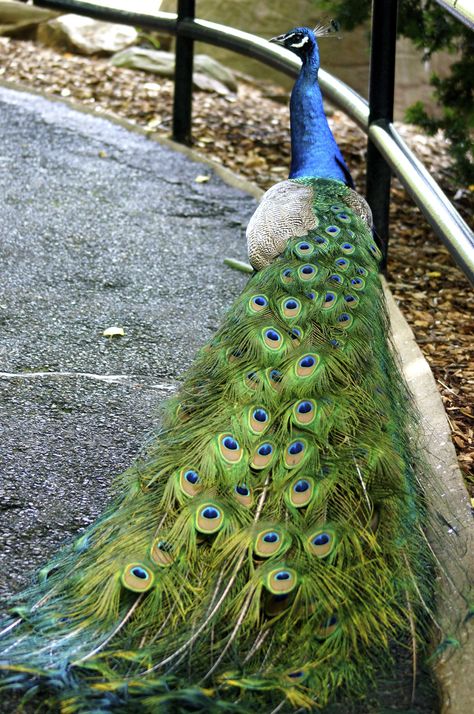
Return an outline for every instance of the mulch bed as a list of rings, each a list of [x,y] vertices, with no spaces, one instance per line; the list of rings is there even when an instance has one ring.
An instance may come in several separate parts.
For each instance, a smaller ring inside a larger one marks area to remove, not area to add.
[[[391,237],[388,278],[391,289],[433,371],[449,420],[461,468],[474,494],[473,410],[474,378],[473,343],[472,339],[474,295],[467,281],[397,180],[393,180],[391,218]],[[173,83],[148,73],[114,67],[105,59],[63,54],[28,41],[0,38],[0,79],[19,83],[85,104],[99,112],[112,112],[163,136],[170,136]],[[260,87],[240,80],[238,95],[222,96],[196,91],[194,96],[193,133],[195,148],[265,188],[287,177],[290,153],[288,108],[285,93],[277,87]],[[464,217],[469,216],[474,187],[461,187],[454,181],[444,136],[426,137],[414,127],[406,126],[400,129],[406,141],[431,172]],[[364,187],[365,136],[345,115],[335,110],[329,118],[332,128],[360,190]]]

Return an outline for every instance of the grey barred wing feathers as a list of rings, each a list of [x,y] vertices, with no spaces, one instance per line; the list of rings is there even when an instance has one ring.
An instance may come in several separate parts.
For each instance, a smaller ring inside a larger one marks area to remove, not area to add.
[[[269,189],[264,195],[258,207],[249,222],[246,233],[247,237],[248,253],[250,262],[256,270],[260,270],[268,265],[285,250],[287,241],[293,237],[301,237],[307,234],[309,230],[316,228],[318,220],[312,209],[313,201],[313,187],[290,180],[286,180],[279,183]]]
[[[313,187],[303,180],[287,180],[279,183],[270,188],[263,196],[259,205],[250,220],[246,231],[249,261],[257,271],[269,265],[280,255],[284,252],[288,239],[305,236],[309,231],[318,228],[318,219],[313,209]],[[372,227],[372,214],[369,206],[363,197],[352,189],[347,189],[345,202],[364,222],[368,227]]]

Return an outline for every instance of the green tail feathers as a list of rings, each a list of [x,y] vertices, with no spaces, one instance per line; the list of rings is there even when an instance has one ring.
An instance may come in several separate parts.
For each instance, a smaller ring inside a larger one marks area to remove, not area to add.
[[[121,497],[92,528],[41,572],[38,584],[20,598],[4,627],[0,660],[7,686],[45,690],[44,701],[59,702],[62,714],[79,712],[282,711],[322,708],[341,686],[358,697],[387,653],[390,642],[423,641],[425,612],[430,608],[432,562],[422,532],[424,506],[415,475],[416,460],[412,450],[414,423],[408,396],[387,343],[387,320],[378,269],[379,251],[368,228],[345,203],[347,189],[340,182],[312,179],[317,226],[305,236],[290,240],[283,255],[251,278],[212,341],[201,350],[177,397],[167,403],[162,430],[143,459],[121,477]]]

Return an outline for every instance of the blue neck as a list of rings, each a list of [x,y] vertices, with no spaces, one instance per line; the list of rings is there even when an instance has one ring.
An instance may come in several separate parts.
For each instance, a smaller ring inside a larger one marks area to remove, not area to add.
[[[318,64],[317,57],[310,55],[304,61],[298,78],[291,93],[290,110],[292,157],[289,178],[314,177],[329,178],[339,180],[352,187],[353,183],[343,158],[330,129],[324,111],[322,96],[318,82]]]

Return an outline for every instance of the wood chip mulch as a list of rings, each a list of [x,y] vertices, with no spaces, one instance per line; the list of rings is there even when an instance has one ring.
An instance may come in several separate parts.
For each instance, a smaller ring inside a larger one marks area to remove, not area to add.
[[[466,279],[396,179],[392,190],[391,231],[388,277],[391,289],[433,371],[448,417],[461,468],[474,496],[473,406],[474,382],[473,343],[472,339],[474,295]],[[63,54],[28,41],[0,38],[0,80],[15,82],[87,105],[99,112],[114,113],[161,135],[170,136],[173,86],[172,82],[148,73],[114,67],[105,59]],[[240,80],[238,95],[222,96],[196,91],[194,95],[193,134],[195,148],[265,188],[287,177],[290,155],[289,120],[286,95],[280,88],[257,86]],[[461,187],[454,181],[443,136],[427,137],[411,126],[402,126],[400,130],[408,144],[424,163],[465,218],[470,216],[474,187]],[[330,116],[330,123],[360,190],[364,187],[365,136],[345,115],[335,110]]]

